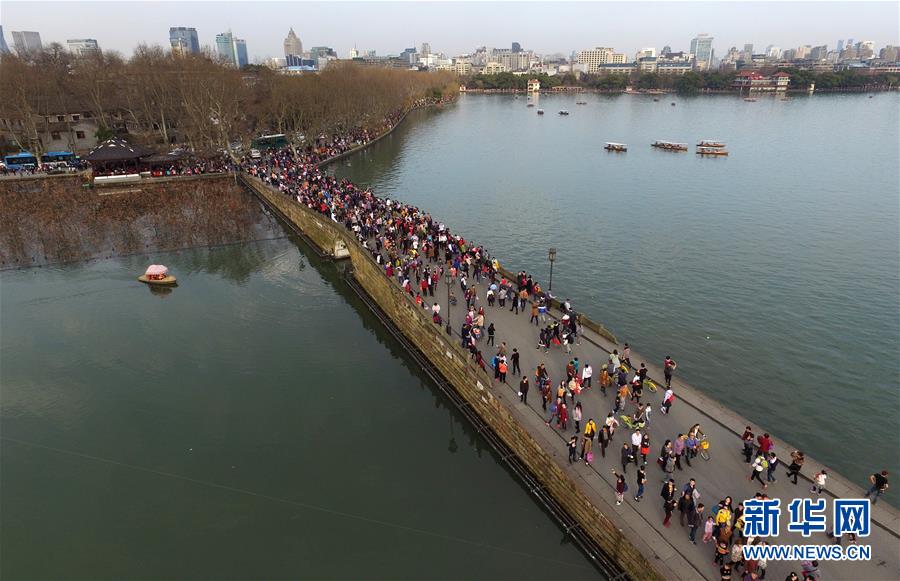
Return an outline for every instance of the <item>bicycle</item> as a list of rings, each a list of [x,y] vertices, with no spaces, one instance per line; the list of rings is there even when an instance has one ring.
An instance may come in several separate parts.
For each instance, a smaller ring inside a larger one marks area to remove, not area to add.
[[[655,393],[658,391],[658,387],[656,383],[650,379],[649,378],[645,380],[644,385],[646,387],[652,392]]]
[[[630,430],[643,429],[646,425],[645,420],[636,421],[630,416],[622,414],[620,417],[622,421]]]
[[[700,449],[699,454],[704,460],[709,461],[710,459],[710,454],[709,450],[710,446],[710,443],[706,435],[703,435],[699,442],[699,447]]]

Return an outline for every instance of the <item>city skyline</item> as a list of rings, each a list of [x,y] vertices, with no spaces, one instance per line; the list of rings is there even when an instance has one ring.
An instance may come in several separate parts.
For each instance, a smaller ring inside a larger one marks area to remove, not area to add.
[[[169,46],[170,27],[196,27],[201,46],[215,48],[215,37],[227,29],[246,41],[250,63],[284,55],[284,37],[292,27],[304,46],[331,46],[345,59],[351,49],[374,50],[379,54],[399,54],[407,47],[429,43],[434,51],[452,55],[471,53],[479,46],[509,48],[513,42],[541,54],[564,54],[605,45],[629,56],[646,47],[689,51],[692,39],[703,33],[714,37],[713,48],[718,58],[732,47],[775,45],[784,49],[827,44],[831,48],[848,38],[873,41],[876,47],[900,43],[896,25],[900,12],[897,3],[869,2],[862,11],[858,2],[779,3],[777,17],[771,13],[771,3],[703,3],[701,11],[695,2],[626,4],[617,2],[587,3],[360,3],[238,2],[210,3],[129,2],[127,13],[109,9],[118,3],[4,2],[3,27],[8,35],[11,31],[30,30],[40,32],[44,45],[77,37],[96,38],[103,50],[116,50],[128,56],[138,44]],[[249,9],[255,14],[280,14],[276,24],[246,16]],[[547,20],[546,10],[578,15],[578,19]],[[127,25],[137,17],[143,23],[138,36]],[[609,30],[599,30],[593,22],[616,22]],[[472,22],[471,10],[481,10],[483,17]],[[690,20],[682,18],[687,11],[694,15]],[[490,17],[499,10],[503,18]]]

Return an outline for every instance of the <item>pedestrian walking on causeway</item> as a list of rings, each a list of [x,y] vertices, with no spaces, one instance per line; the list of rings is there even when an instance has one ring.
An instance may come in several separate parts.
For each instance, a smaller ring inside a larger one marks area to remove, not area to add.
[[[582,418],[582,406],[581,402],[577,402],[573,411],[573,420],[575,424],[575,429],[576,433],[580,433],[580,426]]]
[[[768,466],[768,462],[764,453],[759,453],[751,465],[751,472],[748,480],[753,481],[755,478],[761,485],[762,483],[764,489],[767,488],[767,484],[762,480],[761,475],[763,471],[767,470]]]
[[[617,473],[613,468],[612,472],[616,478],[615,488],[616,500],[616,504],[617,506],[622,504],[624,500],[624,495],[627,490],[627,485],[625,481],[625,475]]]
[[[575,462],[577,459],[577,451],[578,435],[572,435],[569,440],[567,445],[568,453],[568,459],[570,464]]]
[[[689,531],[689,538],[692,544],[696,545],[696,534],[697,530],[701,524],[705,507],[703,503],[699,503],[688,513],[687,520]]]
[[[637,490],[635,495],[634,500],[639,502],[643,499],[644,493],[644,486],[646,482],[646,471],[644,466],[640,466],[638,469],[636,479]]]
[[[510,356],[511,370],[512,375],[516,375],[521,373],[520,366],[520,354],[517,349],[518,348],[513,348],[512,352]]]
[[[623,473],[627,473],[627,468],[628,464],[632,462],[633,458],[631,452],[631,448],[628,442],[624,442],[621,452],[621,462]]]
[[[519,385],[519,396],[521,402],[527,404],[527,397],[529,389],[529,382],[528,378],[523,374]]]
[[[889,488],[888,478],[888,470],[882,470],[881,472],[872,474],[869,479],[872,485],[865,495],[866,498],[873,494],[871,504],[875,504],[880,496]]]
[[[796,450],[791,453],[791,463],[788,468],[787,477],[792,479],[793,484],[796,485],[799,473],[805,460],[803,452]]]
[[[665,484],[664,482],[660,495],[663,500],[663,505],[665,516],[663,523],[663,527],[669,527],[671,516],[676,506],[677,490],[675,484],[674,479],[669,479]]]
[[[677,367],[677,363],[669,356],[666,356],[664,362],[664,367],[663,365],[665,383],[667,388],[671,386],[671,382],[674,371]]]
[[[743,452],[746,463],[751,463],[753,454],[754,442],[754,435],[750,426],[747,426],[742,436],[743,446]]]
[[[680,526],[685,527],[685,522],[695,507],[693,498],[690,492],[685,491],[678,500],[677,508],[679,512],[679,520]]]
[[[813,486],[809,491],[820,495],[826,486],[827,474],[826,470],[822,469],[821,471],[816,474],[813,478]]]
[[[493,322],[491,322],[487,330],[488,338],[488,344],[493,346],[494,344],[495,328]]]

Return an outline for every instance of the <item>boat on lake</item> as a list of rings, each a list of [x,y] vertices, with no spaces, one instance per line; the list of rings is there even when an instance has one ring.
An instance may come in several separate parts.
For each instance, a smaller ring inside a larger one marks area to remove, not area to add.
[[[651,146],[657,148],[670,151],[688,151],[688,145],[685,143],[680,143],[665,141],[661,141],[657,140],[652,143]]]
[[[570,113],[566,110],[560,110],[558,114],[562,116],[568,116],[569,114]]]
[[[604,146],[605,150],[613,152],[627,152],[627,146],[626,144],[611,142],[607,142]]]
[[[545,113],[543,109],[538,109],[537,112],[538,115],[544,115],[544,113]]]
[[[720,148],[726,147],[725,143],[720,141],[704,139],[705,140],[701,140],[697,143],[697,147]]]
[[[578,101],[577,100],[576,105],[585,105],[588,103],[585,101]]]
[[[747,102],[755,102],[758,100],[755,98],[744,98],[744,101]]]
[[[722,148],[718,147],[708,147],[698,146],[695,152],[699,155],[708,156],[727,156],[729,155],[728,151]]]
[[[527,106],[529,108],[534,107],[534,104],[532,103],[528,103]]]
[[[176,277],[170,274],[167,267],[163,265],[154,265],[149,265],[144,274],[138,277],[138,281],[154,286],[176,286],[177,282]]]

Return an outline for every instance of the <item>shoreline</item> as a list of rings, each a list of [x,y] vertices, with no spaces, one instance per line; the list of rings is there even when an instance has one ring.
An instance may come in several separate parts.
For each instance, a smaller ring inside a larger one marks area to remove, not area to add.
[[[486,89],[468,88],[459,94],[467,94],[534,95],[560,95],[590,93],[596,94],[659,95],[677,95],[681,97],[694,97],[706,95],[730,95],[744,98],[748,93],[732,89],[701,89],[696,94],[684,95],[680,94],[674,89],[631,90],[623,89],[601,89],[586,87],[567,87],[561,90],[543,89],[537,92],[530,92],[525,89]],[[881,86],[834,88],[829,89],[821,88],[816,88],[812,94],[850,94],[900,92],[900,85],[897,86]],[[757,96],[775,96],[788,94],[793,95],[801,95],[810,94],[807,88],[789,88],[783,91],[754,91],[750,94]]]

